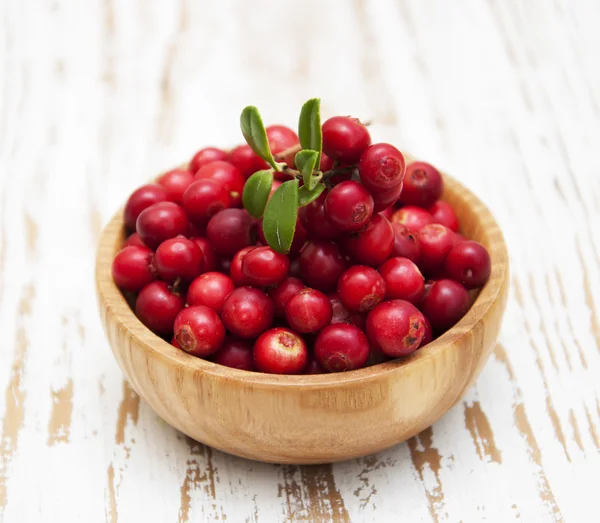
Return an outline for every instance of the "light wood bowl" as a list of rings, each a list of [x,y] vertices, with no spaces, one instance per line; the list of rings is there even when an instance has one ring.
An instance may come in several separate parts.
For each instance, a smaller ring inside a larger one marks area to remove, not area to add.
[[[449,331],[409,357],[346,373],[302,376],[279,376],[232,369],[188,355],[153,334],[138,319],[111,278],[111,261],[125,239],[122,211],[118,212],[102,232],[97,255],[96,281],[100,315],[114,355],[133,388],[167,422],[192,438],[217,449],[246,458],[267,462],[305,464],[332,462],[375,453],[404,441],[434,423],[460,399],[477,377],[495,346],[506,304],[509,282],[507,250],[499,227],[487,208],[474,194],[445,174],[444,199],[452,205],[458,214],[464,235],[485,245],[493,260],[491,277],[466,315]]]

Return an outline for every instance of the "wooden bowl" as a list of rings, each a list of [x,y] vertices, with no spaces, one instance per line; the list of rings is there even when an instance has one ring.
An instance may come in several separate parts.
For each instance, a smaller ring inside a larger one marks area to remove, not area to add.
[[[188,355],[150,332],[136,317],[111,277],[111,261],[125,239],[122,211],[118,212],[103,231],[97,252],[96,281],[100,315],[115,357],[135,391],[168,423],[194,439],[220,450],[246,458],[268,462],[303,464],[332,462],[375,453],[406,440],[434,423],[458,401],[478,376],[495,345],[506,303],[509,283],[507,251],[500,229],[487,208],[474,194],[446,174],[444,198],[456,209],[465,236],[480,242],[489,250],[492,262],[491,277],[466,315],[449,331],[409,357],[346,373],[298,376],[283,376],[249,372],[226,367]]]

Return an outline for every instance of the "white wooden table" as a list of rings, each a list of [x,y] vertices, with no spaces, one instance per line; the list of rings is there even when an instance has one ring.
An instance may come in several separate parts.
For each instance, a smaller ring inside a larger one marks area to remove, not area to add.
[[[596,521],[600,467],[600,196],[600,4],[591,0],[466,1],[414,0],[181,2],[96,0],[3,0],[0,4],[0,420],[0,522],[63,522],[330,521],[524,521]],[[439,165],[467,184],[487,202],[503,227],[512,259],[512,292],[499,345],[475,386],[440,422],[407,443],[377,455],[344,463],[314,467],[273,466],[231,457],[186,439],[156,416],[130,389],[113,359],[97,317],[93,280],[94,248],[102,226],[132,189],[160,171],[187,159],[201,145],[239,143],[238,115],[244,104],[257,104],[268,122],[295,123],[300,104],[311,96],[322,96],[324,115],[351,114],[373,121],[372,134]]]

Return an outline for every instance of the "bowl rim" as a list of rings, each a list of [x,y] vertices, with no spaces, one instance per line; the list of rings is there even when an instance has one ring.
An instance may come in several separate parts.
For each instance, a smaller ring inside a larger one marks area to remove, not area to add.
[[[460,193],[460,198],[467,200],[482,224],[492,263],[491,275],[465,316],[450,329],[421,349],[406,357],[347,372],[307,375],[277,375],[231,368],[191,355],[175,347],[146,328],[137,317],[112,279],[111,268],[118,241],[122,239],[124,226],[122,206],[102,230],[97,249],[95,273],[98,305],[105,309],[105,314],[112,316],[116,323],[140,344],[147,351],[171,365],[179,365],[190,371],[211,376],[220,380],[242,382],[246,385],[260,388],[283,387],[287,389],[318,390],[350,385],[363,385],[373,380],[378,380],[390,374],[416,370],[417,366],[427,364],[433,357],[439,357],[444,350],[455,349],[457,342],[486,317],[490,309],[497,300],[508,277],[508,254],[506,244],[500,228],[487,206],[470,190],[443,171],[445,193],[448,188],[454,193]]]

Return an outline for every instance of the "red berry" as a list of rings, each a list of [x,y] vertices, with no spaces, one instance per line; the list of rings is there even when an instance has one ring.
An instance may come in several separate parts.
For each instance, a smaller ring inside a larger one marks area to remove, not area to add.
[[[215,311],[210,308],[200,305],[184,308],[177,316],[175,320],[174,327],[175,336],[182,350],[193,355],[201,357],[209,356],[219,350],[223,343],[225,338],[225,330],[221,321]]]
[[[382,215],[389,221],[391,221],[392,216],[394,212],[394,207],[389,207],[378,213]]]
[[[252,345],[247,341],[234,338],[226,338],[226,339],[220,350],[213,356],[212,361],[221,365],[233,368],[250,371],[254,371],[255,369]]]
[[[339,234],[339,230],[332,224],[326,216],[324,204],[328,194],[325,190],[318,198],[306,206],[300,208],[298,213],[299,219],[306,231],[309,238],[315,240],[329,240],[334,238]]]
[[[242,261],[246,254],[257,248],[256,246],[249,246],[239,250],[234,256],[232,260],[228,271],[236,287],[251,285],[247,278],[242,269]]]
[[[412,304],[403,300],[392,300],[381,303],[371,311],[367,317],[366,324],[367,335],[371,343],[375,345],[390,357],[396,357],[409,355],[417,349],[424,335],[425,329],[423,314]]]
[[[240,171],[233,164],[223,161],[216,161],[203,166],[195,173],[195,180],[208,179],[213,180],[224,187],[229,194],[231,207],[240,207],[242,202],[241,198],[245,180]]]
[[[214,271],[217,267],[217,258],[213,248],[209,241],[205,238],[201,237],[193,237],[189,239],[191,239],[200,249],[202,251],[204,262],[203,270],[207,271]]]
[[[464,241],[452,247],[447,256],[445,262],[445,271],[449,277],[462,284],[468,289],[472,289],[483,286],[489,278],[491,271],[491,260],[488,252],[484,246],[474,241]]]
[[[406,173],[404,181],[404,187],[399,199],[402,204],[427,208],[434,204],[440,197],[443,191],[443,180],[439,171],[429,164],[424,162],[413,162],[406,167]]]
[[[394,240],[394,231],[392,225],[385,217],[376,213],[362,230],[348,235],[343,240],[343,247],[348,255],[357,263],[373,266],[379,265],[389,257],[392,251]]]
[[[385,282],[387,299],[399,299],[408,301],[414,304],[418,303],[424,295],[424,278],[416,265],[407,258],[395,257],[388,260],[382,265],[378,269]]]
[[[302,251],[299,258],[300,270],[302,278],[308,285],[324,292],[328,292],[335,289],[339,278],[346,268],[346,262],[335,243],[326,241],[314,241],[308,243]]]
[[[126,240],[123,246],[123,247],[132,246],[142,247],[146,247],[146,246],[142,241],[137,233],[132,233]]]
[[[331,170],[333,167],[333,159],[332,159],[325,154],[323,152],[321,155],[320,161],[320,165],[319,169],[321,172],[325,172]]]
[[[301,374],[307,362],[308,353],[306,345],[302,338],[292,331],[284,328],[273,328],[262,334],[257,340],[254,346],[254,358],[257,370],[268,373],[279,374]]]
[[[432,216],[434,223],[438,223],[446,226],[454,232],[457,232],[459,228],[459,221],[451,205],[444,201],[438,200],[427,210]]]
[[[419,347],[420,348],[426,345],[432,341],[433,339],[433,334],[432,327],[430,322],[426,316],[423,316],[425,328],[424,334],[420,344]]]
[[[172,284],[178,278],[186,282],[191,281],[203,271],[204,262],[202,252],[196,243],[184,237],[177,237],[166,240],[160,244],[156,251],[154,259],[157,271],[160,278]]]
[[[242,265],[242,271],[250,285],[265,287],[276,285],[285,279],[287,275],[289,267],[289,258],[284,254],[279,253],[267,246],[262,246],[254,249],[243,258]]]
[[[283,182],[279,180],[275,179],[273,181],[271,190],[269,194],[268,199],[270,199],[278,188],[280,187]]]
[[[367,129],[358,119],[342,116],[329,118],[322,126],[323,142],[323,151],[331,158],[338,161],[351,164],[357,163],[362,153],[371,143],[371,138]]]
[[[342,303],[337,292],[336,292],[329,295],[329,299],[332,306],[332,317],[331,324],[340,323],[344,323],[348,321],[352,314]]]
[[[291,255],[295,255],[299,253],[306,242],[307,238],[307,233],[305,229],[301,223],[299,219],[297,219],[296,226],[292,243],[289,253]],[[264,235],[264,231],[262,226],[263,222],[261,218],[261,220],[259,220],[257,228],[258,238],[261,243],[265,245],[268,243]]]
[[[424,297],[420,305],[423,314],[427,316],[434,330],[444,331],[450,328],[459,320],[463,317],[470,307],[470,300],[468,292],[462,285],[452,280],[446,279],[442,279],[434,282],[427,290]]]
[[[194,177],[192,173],[183,169],[174,169],[165,173],[158,179],[158,183],[164,188],[167,193],[167,199],[180,205],[182,202],[183,194],[189,185],[194,181]]]
[[[231,201],[228,192],[224,186],[214,180],[206,179],[201,179],[193,182],[185,191],[183,197],[183,207],[188,215],[189,219],[195,224],[200,227],[204,225],[209,221],[211,217],[229,206]]]
[[[373,192],[383,192],[388,191],[399,186],[403,181],[405,170],[405,161],[401,152],[392,145],[385,143],[378,143],[370,146],[362,153],[359,163],[359,172],[362,183]]]
[[[272,300],[261,290],[251,287],[241,287],[234,290],[228,297],[223,305],[221,312],[221,317],[224,324],[228,331],[237,336],[247,339],[254,338],[269,328],[272,324],[273,319],[274,307]]]
[[[171,340],[171,344],[175,347],[179,349],[181,349],[181,348],[175,336],[173,336]]]
[[[300,291],[304,289],[305,287],[304,283],[299,279],[295,277],[287,277],[275,287],[271,287],[267,292],[273,301],[275,309],[275,315],[281,317],[285,318],[285,307],[290,298]]]
[[[444,267],[445,260],[455,243],[454,234],[451,230],[444,226],[439,224],[431,224],[422,228],[419,234],[419,240],[421,248],[421,254],[420,267],[428,274],[438,274]]]
[[[153,263],[153,254],[151,250],[146,247],[132,246],[127,246],[117,253],[112,264],[112,276],[115,283],[118,287],[125,291],[138,292],[146,285],[155,279],[155,273]]]
[[[306,288],[297,293],[288,300],[285,309],[288,324],[295,330],[302,333],[307,333],[316,332],[320,330],[331,322],[333,312],[331,304],[326,295],[316,289]]]
[[[172,202],[159,202],[143,210],[138,217],[136,224],[137,233],[144,244],[152,249],[156,249],[162,242],[170,238],[185,234],[187,229],[188,221],[187,217],[183,209],[178,205]]]
[[[282,125],[271,125],[266,128],[266,133],[271,151],[274,155],[279,153],[296,145],[299,144],[299,139],[297,134],[290,128]]]
[[[401,182],[399,185],[389,190],[383,192],[373,193],[372,195],[374,203],[374,212],[381,212],[389,209],[389,213],[386,213],[385,217],[391,220],[394,210],[393,205],[395,204],[399,197],[403,188],[403,184]]]
[[[355,181],[349,180],[337,185],[330,190],[325,200],[325,214],[327,218],[338,230],[347,232],[359,230],[371,217],[373,213],[373,200],[369,192],[359,183]]]
[[[340,372],[352,370],[360,368],[364,366],[369,356],[370,349],[368,340],[364,333],[358,328],[352,325],[341,323],[326,326],[319,334],[315,342],[315,357],[320,364],[326,369],[331,372]]]
[[[224,301],[231,293],[235,288],[233,280],[225,274],[218,272],[208,272],[199,276],[193,280],[188,289],[186,298],[188,306],[202,305],[210,308],[217,312],[221,311]]]
[[[339,279],[338,284],[338,295],[342,303],[348,310],[352,311],[365,312],[370,310],[381,301],[382,301],[386,294],[386,285],[381,275],[371,267],[356,265],[346,270]]]
[[[394,243],[391,256],[408,258],[415,263],[419,263],[421,256],[421,249],[419,240],[417,234],[413,233],[405,226],[399,223],[394,223],[392,224],[394,231]]]
[[[194,175],[199,169],[205,165],[215,161],[222,161],[227,160],[228,156],[226,152],[220,149],[213,147],[208,147],[200,150],[194,155],[189,164],[189,171]]]
[[[157,203],[167,201],[168,194],[163,187],[157,184],[148,184],[137,189],[131,194],[124,207],[124,218],[125,224],[128,230],[135,230],[137,218],[143,210]]]
[[[251,149],[249,145],[245,144],[239,146],[232,150],[229,157],[229,161],[236,167],[246,179],[254,173],[254,172],[269,168],[268,164],[263,160]]]
[[[214,249],[219,255],[226,256],[232,256],[241,249],[255,243],[256,237],[256,221],[249,215],[245,209],[226,209],[212,217],[209,222],[207,228],[207,237]]]
[[[173,327],[175,319],[178,314],[185,306],[185,301],[183,297],[173,292],[171,288],[166,282],[160,281],[154,281],[145,286],[140,292],[137,297],[135,306],[136,310],[136,314],[142,323],[155,333],[161,336],[169,336],[173,331]]]
[[[315,358],[314,355],[309,352],[307,358],[307,362],[304,369],[303,374],[307,375],[322,374],[326,373],[326,371]]]
[[[392,222],[401,224],[405,226],[413,232],[418,232],[425,226],[433,223],[433,218],[426,210],[413,206],[408,206],[400,209],[395,212],[392,217]]]

